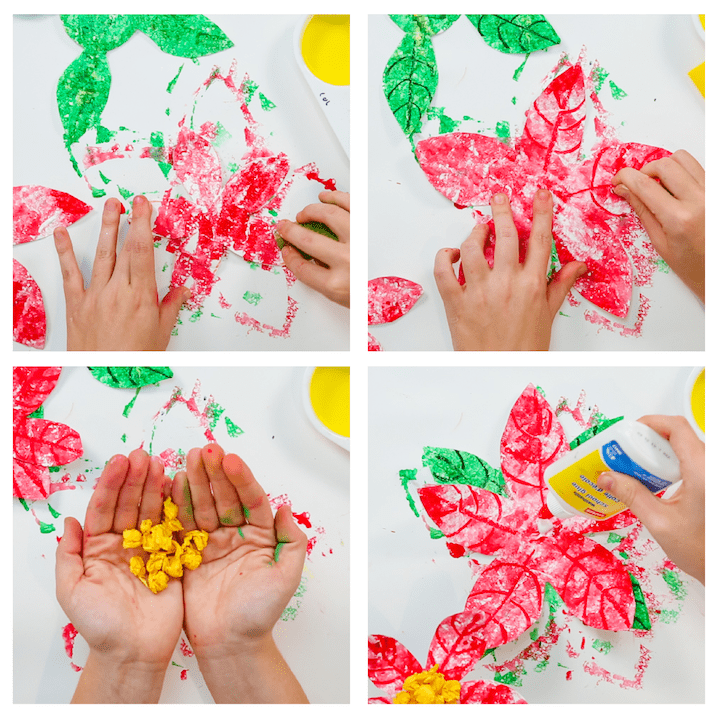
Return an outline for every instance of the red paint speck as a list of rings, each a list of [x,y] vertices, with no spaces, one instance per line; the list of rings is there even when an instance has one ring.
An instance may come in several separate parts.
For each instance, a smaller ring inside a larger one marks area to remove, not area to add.
[[[566,674],[566,681],[570,681],[572,678],[572,671],[568,670]]]
[[[180,677],[181,680],[187,680],[188,672],[188,670],[187,669],[183,669],[181,672]]]
[[[62,635],[65,647],[65,651],[69,658],[73,657],[74,642],[79,632],[74,627],[72,623],[68,623],[62,630]]]
[[[465,553],[465,549],[460,545],[455,544],[451,543],[447,543],[448,550],[453,558],[458,558],[462,557]]]
[[[312,528],[311,522],[310,521],[310,517],[308,512],[304,512],[302,513],[293,513],[293,517],[297,520],[296,521],[305,527]]]

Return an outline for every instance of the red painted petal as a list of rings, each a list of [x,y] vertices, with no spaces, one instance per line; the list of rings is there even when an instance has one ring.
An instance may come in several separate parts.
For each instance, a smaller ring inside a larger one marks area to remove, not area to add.
[[[470,551],[488,555],[519,549],[523,527],[530,521],[532,516],[517,502],[510,501],[494,493],[468,485],[447,484],[426,486],[418,490],[418,495],[428,515],[444,534],[448,544],[461,546],[463,555]]]
[[[179,132],[177,142],[173,150],[173,167],[179,179],[195,202],[210,212],[214,211],[216,201],[222,186],[222,175],[220,162],[217,153],[209,141],[202,136],[187,128],[183,127]]]
[[[23,417],[35,411],[45,400],[55,387],[61,372],[61,367],[13,367],[13,408]]]
[[[516,496],[530,501],[533,508],[538,512],[545,503],[546,488],[543,478],[546,468],[569,449],[562,427],[549,404],[533,385],[528,385],[511,410],[501,441],[501,467],[507,482],[506,488]]]
[[[544,580],[541,582],[533,571],[523,564],[507,563],[494,561],[480,573],[466,603],[465,610],[483,613],[486,617],[486,623],[483,630],[486,642],[486,647],[490,649],[514,640],[529,628],[539,617],[542,605],[544,589]]]
[[[41,419],[27,419],[16,424],[13,434],[13,447],[15,455],[19,460],[43,466],[54,466],[65,465],[80,457],[83,451],[82,444],[79,434],[67,425]]]
[[[368,333],[368,351],[383,351],[383,350],[379,342],[372,335]]]
[[[14,459],[13,466],[13,496],[27,500],[39,500],[48,498],[50,487],[50,474],[47,467],[32,464]]]
[[[29,242],[52,233],[55,228],[72,224],[92,210],[91,206],[64,192],[41,186],[25,185],[13,187],[13,243],[17,244]]]
[[[468,681],[462,683],[459,703],[462,704],[480,703],[485,704],[528,704],[515,690],[505,685],[492,682],[478,681]]]
[[[169,193],[173,190],[168,190],[163,197],[154,226],[154,232],[171,240],[185,239],[191,236],[198,227],[198,209],[184,197],[172,198]]]
[[[498,192],[508,192],[512,184],[512,178],[515,171],[513,150],[497,139],[473,133],[449,133],[423,140],[417,143],[416,152],[419,163],[431,183],[435,188],[459,207],[488,205],[492,195]]]
[[[561,533],[541,539],[533,556],[533,568],[551,582],[564,602],[568,610],[590,627],[616,631],[629,629],[633,623],[635,611],[635,601],[630,577],[621,562],[605,548],[589,538],[570,532]]]
[[[375,686],[393,696],[402,689],[404,681],[408,676],[421,672],[422,667],[415,657],[398,641],[391,637],[380,635],[371,635],[368,640],[368,676]]]
[[[438,671],[443,674],[446,679],[460,680],[471,670],[484,653],[486,649],[486,642],[484,632],[484,625],[488,616],[482,613],[473,611],[466,611],[450,616],[441,622],[436,631],[431,644],[427,660],[426,669],[430,669],[438,663]]]
[[[24,266],[13,258],[13,340],[31,347],[40,349],[44,348],[46,336],[46,315],[42,296],[40,288]]]
[[[409,280],[397,277],[390,276],[377,278],[368,282],[368,324],[373,325],[389,323],[398,319],[411,309],[424,291],[420,285]]]
[[[386,697],[374,697],[368,699],[368,704],[393,704],[392,700]]]

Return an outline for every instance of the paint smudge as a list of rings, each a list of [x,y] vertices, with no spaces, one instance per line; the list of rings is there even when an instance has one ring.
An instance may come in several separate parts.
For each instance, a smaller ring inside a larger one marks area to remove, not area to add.
[[[44,348],[46,337],[46,313],[40,288],[28,271],[21,263],[13,258],[13,340],[29,347],[40,349]]]
[[[186,657],[190,657],[195,654],[186,641],[185,638],[181,638],[180,648],[182,655]]]
[[[531,226],[532,202],[536,189],[544,187],[551,189],[555,197],[554,237],[560,264],[579,259],[588,265],[588,271],[574,286],[580,294],[603,310],[623,319],[628,314],[633,285],[647,285],[652,274],[655,254],[648,242],[641,239],[642,247],[628,248],[644,235],[638,218],[626,203],[614,194],[610,180],[624,166],[639,168],[648,162],[670,154],[666,150],[636,143],[620,143],[605,119],[607,114],[593,90],[588,94],[596,114],[594,125],[597,140],[588,159],[581,160],[585,125],[588,119],[587,84],[592,75],[585,75],[582,56],[575,65],[570,66],[553,79],[529,109],[523,134],[508,146],[494,137],[468,133],[445,134],[418,142],[416,154],[419,162],[432,185],[458,207],[485,207],[496,192],[505,192],[510,198],[521,242],[521,262],[524,256]],[[641,299],[641,310],[634,328],[602,321],[604,328],[620,328],[625,336],[639,336],[649,304]],[[492,219],[480,212],[481,221],[491,224],[491,237],[486,254],[491,265],[493,258]],[[599,323],[591,314],[585,317]]]
[[[72,624],[73,623],[69,623],[62,629],[62,636],[66,653],[72,660],[75,640],[78,634],[78,632]],[[78,673],[83,668],[71,662],[71,668]]]
[[[599,678],[598,684],[603,681],[613,684],[616,684],[625,689],[641,690],[644,676],[651,658],[651,651],[645,646],[640,644],[640,656],[635,666],[635,673],[632,679],[618,674],[613,673],[597,664],[593,659],[584,663],[583,668],[588,674]]]

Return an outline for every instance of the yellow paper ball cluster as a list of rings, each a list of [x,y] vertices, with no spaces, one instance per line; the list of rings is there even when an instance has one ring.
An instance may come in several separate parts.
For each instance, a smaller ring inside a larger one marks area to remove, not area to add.
[[[403,690],[396,695],[393,700],[393,704],[457,704],[460,696],[461,684],[458,680],[445,680],[443,674],[438,672],[437,663],[432,669],[411,675],[404,681]]]
[[[186,532],[182,544],[175,539],[174,533],[184,530],[178,518],[178,508],[169,496],[164,502],[164,520],[154,526],[149,518],[141,522],[140,530],[130,529],[123,531],[123,548],[130,549],[141,548],[149,554],[146,564],[141,556],[133,556],[130,561],[130,571],[156,594],[166,588],[170,577],[182,578],[184,568],[195,570],[202,563],[202,551],[207,545],[209,537],[205,530],[194,530]]]

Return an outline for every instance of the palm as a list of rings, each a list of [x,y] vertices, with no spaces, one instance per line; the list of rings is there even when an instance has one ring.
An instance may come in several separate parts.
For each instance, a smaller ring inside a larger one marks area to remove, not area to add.
[[[203,562],[195,571],[186,571],[183,580],[184,597],[186,608],[186,632],[196,647],[260,636],[270,631],[282,612],[293,592],[293,586],[284,579],[274,559],[276,542],[275,530],[246,524],[241,527],[220,527],[211,533],[208,545],[203,554]]]
[[[83,554],[84,575],[71,592],[69,608],[75,619],[75,626],[93,648],[104,651],[130,649],[136,658],[143,661],[168,660],[175,646],[181,630],[183,613],[182,590],[179,581],[172,581],[162,593],[154,594],[129,571],[129,559],[133,553],[139,554],[143,551],[129,551],[122,548],[122,536],[114,533],[106,533],[85,538]]]

